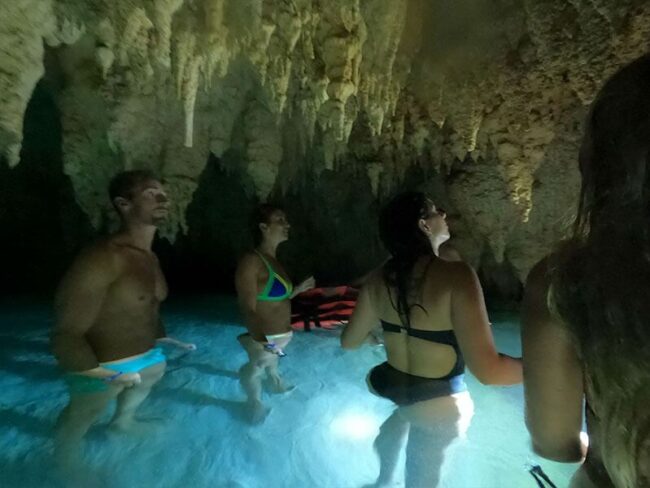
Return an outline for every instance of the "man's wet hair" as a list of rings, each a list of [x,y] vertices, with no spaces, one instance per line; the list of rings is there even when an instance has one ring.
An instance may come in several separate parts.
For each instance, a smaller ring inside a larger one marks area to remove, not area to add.
[[[135,189],[146,182],[151,180],[160,181],[159,177],[156,174],[149,170],[130,170],[117,173],[112,179],[109,185],[109,195],[111,202],[115,205],[114,201],[118,197],[129,199],[133,198]]]

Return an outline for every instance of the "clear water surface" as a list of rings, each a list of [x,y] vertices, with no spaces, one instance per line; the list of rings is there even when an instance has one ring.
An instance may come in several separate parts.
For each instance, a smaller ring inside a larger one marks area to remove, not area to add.
[[[264,398],[272,410],[263,425],[248,426],[243,413],[245,396],[238,383],[237,371],[247,358],[235,339],[242,330],[233,297],[205,297],[173,302],[163,309],[169,335],[198,345],[197,351],[187,353],[169,348],[168,371],[138,412],[155,427],[148,435],[116,436],[103,429],[110,412],[88,433],[86,445],[86,467],[75,476],[60,477],[53,466],[51,432],[58,414],[67,402],[67,391],[48,348],[48,332],[53,319],[49,307],[45,302],[16,301],[0,303],[0,487],[99,487],[122,488],[140,487],[245,488],[358,488],[375,480],[380,466],[371,446],[382,422],[392,413],[392,403],[368,393],[364,378],[371,367],[385,360],[383,346],[364,346],[356,351],[341,351],[338,331],[297,332],[280,365],[284,378],[298,386],[292,392]],[[459,442],[441,468],[440,486],[463,488],[517,488],[538,486],[526,470],[527,463],[539,463],[558,487],[566,486],[577,465],[564,465],[542,460],[531,452],[523,418],[523,387],[485,387],[469,374],[467,380],[476,411],[466,439]],[[505,316],[492,317],[497,345],[502,352],[520,355],[518,318]]]

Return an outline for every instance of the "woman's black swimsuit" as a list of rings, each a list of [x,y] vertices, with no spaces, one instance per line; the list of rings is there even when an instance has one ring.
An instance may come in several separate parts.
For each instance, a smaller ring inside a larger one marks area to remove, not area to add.
[[[464,391],[467,389],[464,379],[465,362],[453,330],[437,331],[429,331],[405,327],[381,320],[382,329],[387,332],[400,333],[403,329],[409,336],[432,342],[451,346],[456,354],[456,361],[450,373],[440,378],[426,378],[399,371],[386,362],[379,365],[372,369],[369,375],[368,380],[375,392],[381,396],[390,399],[398,405],[404,406],[431,399],[446,396]]]

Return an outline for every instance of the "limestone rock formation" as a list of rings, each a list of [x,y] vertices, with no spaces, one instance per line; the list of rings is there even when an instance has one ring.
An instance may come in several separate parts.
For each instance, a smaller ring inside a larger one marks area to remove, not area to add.
[[[186,213],[210,153],[250,184],[249,190],[260,198],[297,189],[311,191],[303,183],[327,170],[357,175],[348,184],[368,186],[379,200],[405,183],[405,173],[414,166],[434,174],[456,219],[452,224],[460,248],[474,265],[488,252],[496,262],[508,261],[522,280],[530,267],[563,233],[575,207],[578,184],[576,157],[584,113],[602,81],[617,68],[648,50],[650,39],[650,4],[642,0],[464,0],[94,0],[16,0],[0,5],[0,150],[11,167],[19,163],[24,112],[35,85],[44,74],[59,79],[57,99],[62,118],[64,169],[73,184],[78,203],[97,227],[107,219],[104,189],[111,175],[124,168],[149,167],[163,175],[175,202],[168,236],[187,231]]]

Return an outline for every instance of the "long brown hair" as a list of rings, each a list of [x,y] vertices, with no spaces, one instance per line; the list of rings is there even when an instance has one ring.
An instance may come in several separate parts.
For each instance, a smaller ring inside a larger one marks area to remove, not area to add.
[[[559,312],[573,333],[585,370],[591,405],[599,418],[603,436],[601,446],[604,464],[617,486],[647,486],[649,473],[639,472],[644,458],[650,458],[650,372],[650,56],[646,55],[623,68],[609,79],[599,93],[589,115],[580,158],[582,185],[573,239],[560,253],[553,281],[553,297]]]

